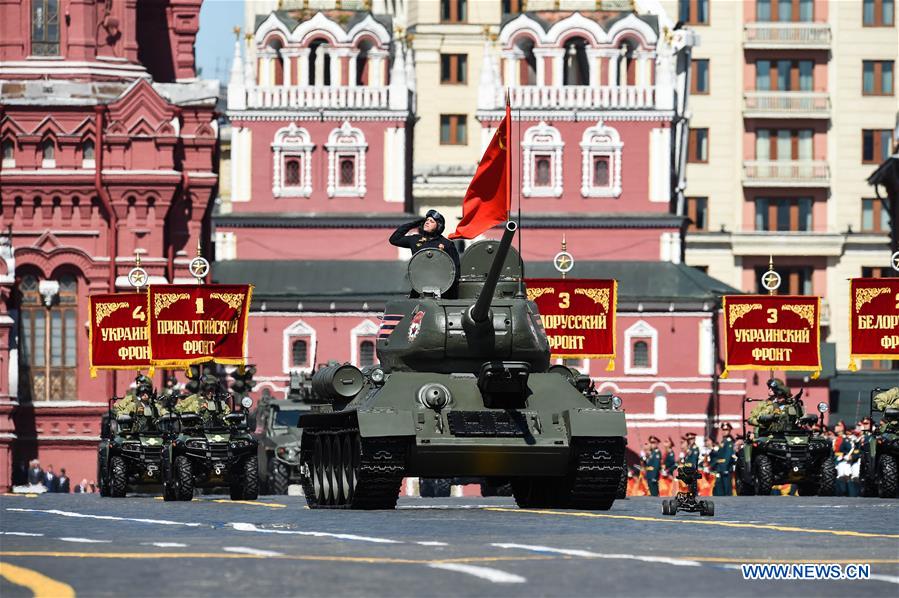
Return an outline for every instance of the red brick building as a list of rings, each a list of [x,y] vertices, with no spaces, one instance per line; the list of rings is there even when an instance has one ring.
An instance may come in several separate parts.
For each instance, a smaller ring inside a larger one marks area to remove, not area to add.
[[[127,288],[126,276],[139,253],[153,283],[188,281],[187,263],[195,254],[198,240],[209,239],[209,211],[217,183],[217,124],[214,113],[218,84],[196,80],[193,50],[202,0],[124,1],[1,0],[0,5],[0,222],[4,237],[0,238],[0,487],[5,486],[25,461],[37,457],[44,466],[65,467],[73,480],[96,477],[94,450],[107,397],[128,387],[131,375],[103,373],[91,380],[88,366],[87,295]]]

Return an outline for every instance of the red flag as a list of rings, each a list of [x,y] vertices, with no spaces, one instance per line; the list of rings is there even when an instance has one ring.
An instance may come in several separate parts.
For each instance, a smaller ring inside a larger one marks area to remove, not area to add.
[[[454,233],[449,235],[449,239],[461,238],[472,239],[499,223],[506,221],[509,215],[511,196],[510,188],[511,176],[511,154],[510,149],[511,109],[507,98],[506,113],[485,152],[463,200],[463,215]]]

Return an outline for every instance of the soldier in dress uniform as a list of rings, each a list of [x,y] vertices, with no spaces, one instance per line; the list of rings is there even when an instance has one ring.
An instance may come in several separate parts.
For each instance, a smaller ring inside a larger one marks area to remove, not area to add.
[[[649,446],[646,452],[643,456],[643,465],[644,473],[651,496],[659,496],[659,478],[662,462],[661,452],[658,447],[659,439],[653,435],[648,438]]]
[[[714,489],[714,495],[719,496],[728,496],[732,494],[732,471],[735,454],[735,450],[734,439],[732,435],[732,425],[728,422],[724,422],[721,426],[722,436],[718,451],[716,453],[712,468],[716,475],[716,481]]]
[[[695,445],[696,433],[689,432],[682,436],[682,439],[685,443],[684,456],[683,454],[682,463],[691,465],[698,470],[700,461],[700,453],[699,448]]]

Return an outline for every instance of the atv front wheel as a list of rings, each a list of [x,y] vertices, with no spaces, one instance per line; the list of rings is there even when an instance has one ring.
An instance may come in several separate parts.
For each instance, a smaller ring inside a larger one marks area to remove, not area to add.
[[[877,483],[879,498],[895,498],[897,495],[897,463],[895,457],[889,454],[881,454],[878,460]]]
[[[753,464],[754,484],[756,493],[760,496],[770,496],[773,485],[773,470],[770,458],[766,455],[758,455],[755,459]]]
[[[125,462],[121,456],[114,456],[110,458],[109,477],[109,495],[112,497],[125,497],[127,486],[127,470]]]
[[[751,481],[747,483],[746,479],[747,473],[750,473],[750,481],[751,479],[751,473],[746,471],[746,467],[744,459],[741,456],[737,461],[735,469],[735,481],[736,491],[738,496],[750,496],[755,495],[755,488]]]
[[[176,482],[175,492],[178,501],[191,501],[193,497],[194,485],[194,479],[192,465],[189,459],[185,455],[177,456],[174,463],[174,475]]]
[[[230,496],[232,500],[256,500],[258,497],[258,458],[254,455],[243,460],[236,464],[230,491]]]
[[[817,496],[833,496],[836,479],[836,469],[835,464],[832,458],[828,457],[827,456],[821,466]]]
[[[269,487],[271,494],[280,495],[285,495],[288,493],[289,479],[289,472],[286,465],[274,460],[270,460],[271,465],[269,471]]]

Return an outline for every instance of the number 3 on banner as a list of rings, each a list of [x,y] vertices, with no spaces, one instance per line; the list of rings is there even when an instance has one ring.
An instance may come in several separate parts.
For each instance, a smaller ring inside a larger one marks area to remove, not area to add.
[[[769,315],[769,316],[767,320],[768,323],[776,323],[778,318],[777,314],[777,310],[773,308],[766,310]]]
[[[197,298],[196,301],[196,313],[199,314],[204,314],[204,307],[203,298]]]
[[[132,315],[133,319],[143,321],[146,319],[145,314],[143,311],[143,306],[139,305],[133,310]]]
[[[570,305],[570,294],[567,292],[562,292],[558,294],[560,298],[559,307],[563,309],[567,309]]]

